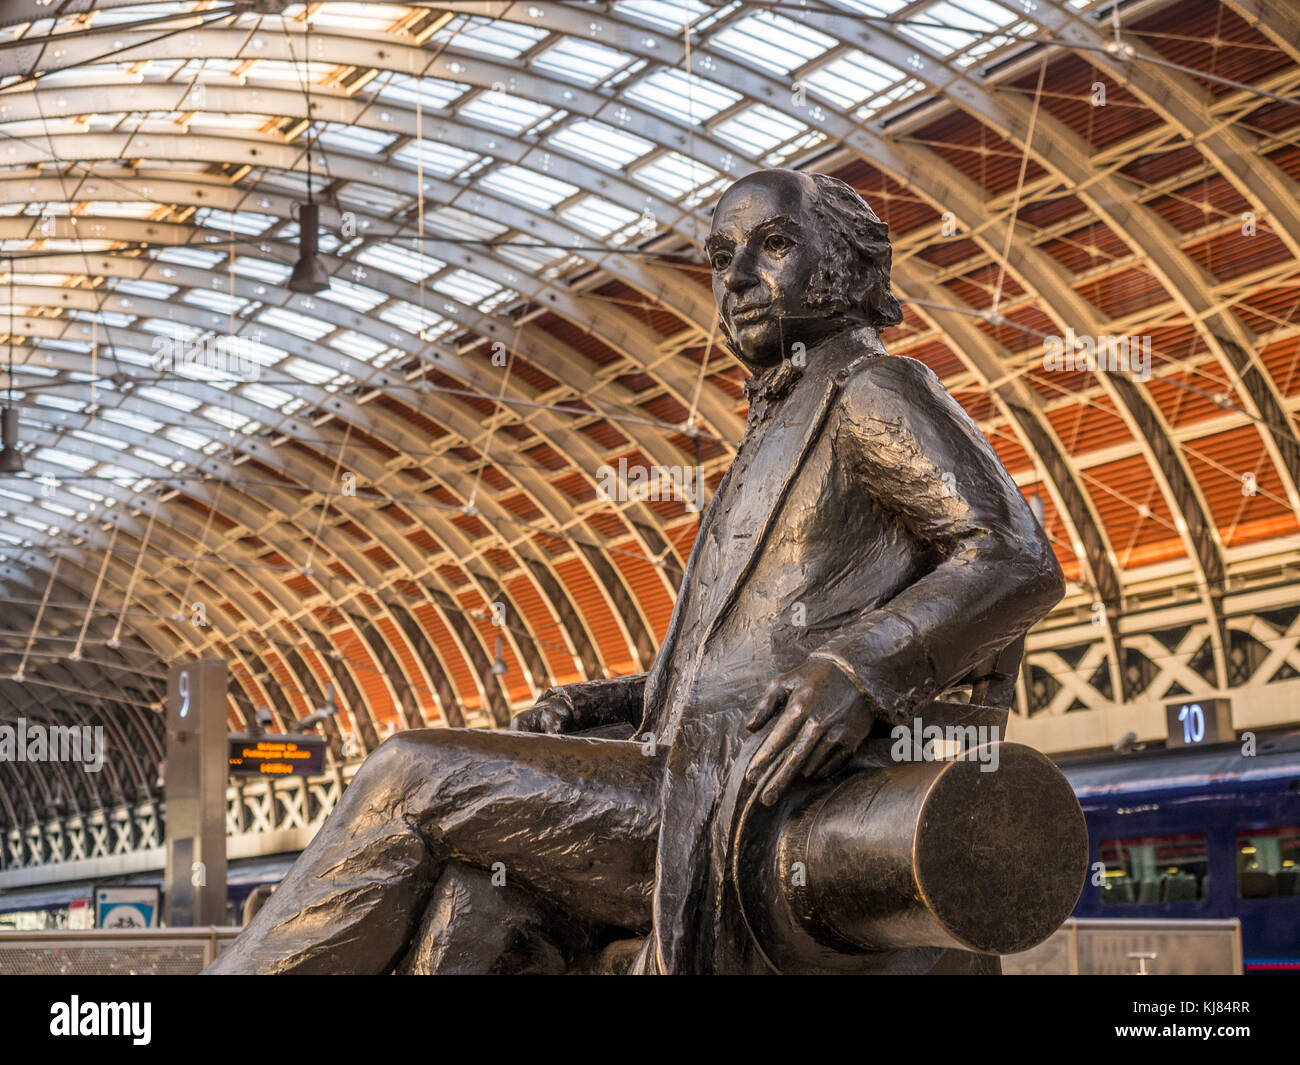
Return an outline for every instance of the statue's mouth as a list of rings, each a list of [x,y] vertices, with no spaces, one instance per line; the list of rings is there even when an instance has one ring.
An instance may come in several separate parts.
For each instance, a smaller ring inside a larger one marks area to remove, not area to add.
[[[749,305],[737,308],[732,311],[731,317],[732,323],[736,326],[751,324],[765,318],[771,303],[762,303],[764,304]]]

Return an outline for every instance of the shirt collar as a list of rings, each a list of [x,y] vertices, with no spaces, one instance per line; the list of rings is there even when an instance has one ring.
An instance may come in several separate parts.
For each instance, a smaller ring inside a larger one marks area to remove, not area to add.
[[[747,401],[752,405],[759,400],[774,401],[785,397],[804,374],[804,367],[797,365],[792,360],[787,359],[774,366],[766,369],[761,373],[748,378],[744,383],[743,388]]]
[[[743,385],[744,395],[752,408],[757,402],[774,403],[788,395],[805,375],[809,368],[816,367],[818,376],[829,377],[844,366],[857,361],[865,355],[884,355],[877,332],[869,326],[858,326],[827,337],[805,354],[802,367],[789,358],[748,378]]]

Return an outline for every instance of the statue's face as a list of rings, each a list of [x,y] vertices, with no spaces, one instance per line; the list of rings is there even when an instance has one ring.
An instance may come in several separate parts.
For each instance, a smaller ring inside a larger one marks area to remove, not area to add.
[[[806,306],[809,283],[820,257],[821,242],[806,200],[816,192],[811,182],[790,172],[768,171],[744,178],[725,193],[716,210],[706,248],[713,268],[712,285],[722,326],[742,359],[755,366],[770,366],[791,355],[791,345],[801,341],[808,348],[832,329],[824,311]]]

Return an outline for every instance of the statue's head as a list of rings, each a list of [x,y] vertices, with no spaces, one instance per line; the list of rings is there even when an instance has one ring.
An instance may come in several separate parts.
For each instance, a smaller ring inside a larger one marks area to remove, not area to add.
[[[891,254],[887,227],[852,188],[838,178],[774,168],[756,172],[734,183],[719,200],[705,247],[713,268],[712,282],[722,330],[733,353],[753,369],[773,365],[790,354],[792,344],[800,342],[807,348],[833,333],[860,325],[883,326],[901,322],[901,309],[889,290]]]

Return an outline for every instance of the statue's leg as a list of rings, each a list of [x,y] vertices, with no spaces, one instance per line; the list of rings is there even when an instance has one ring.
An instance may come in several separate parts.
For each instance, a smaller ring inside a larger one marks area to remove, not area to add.
[[[536,894],[503,882],[498,875],[457,862],[448,862],[434,889],[408,952],[394,970],[400,974],[560,974],[568,971],[575,960],[584,960],[593,950],[595,925],[572,918]]]
[[[479,730],[433,729],[399,733],[380,746],[364,763],[333,813],[241,936],[207,971],[220,973],[333,972],[386,973],[404,956],[448,861],[456,861],[494,874],[511,887],[525,889],[579,919],[641,931],[649,929],[663,754],[651,756],[635,743]]]

